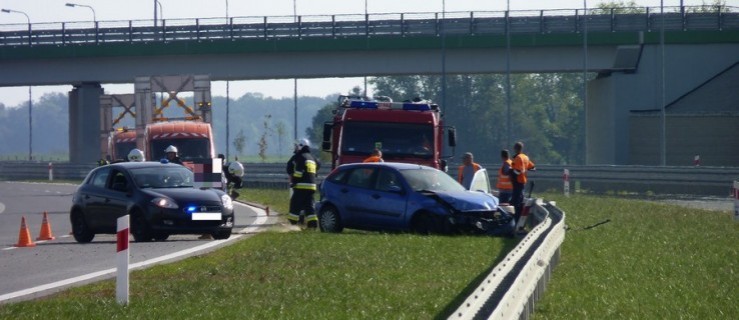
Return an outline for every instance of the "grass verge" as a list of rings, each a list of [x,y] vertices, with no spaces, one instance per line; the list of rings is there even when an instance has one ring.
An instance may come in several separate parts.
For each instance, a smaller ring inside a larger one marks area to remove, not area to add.
[[[536,306],[534,319],[734,319],[739,318],[739,305],[736,300],[739,294],[739,223],[732,222],[731,212],[722,212],[688,209],[672,205],[644,201],[586,196],[563,197],[559,196],[544,196],[548,199],[557,200],[557,205],[567,213],[567,224],[572,228],[567,233],[562,249],[562,257],[544,297]],[[589,229],[582,228],[607,220],[611,222]]]
[[[0,306],[0,319],[142,319],[209,318],[258,319],[272,318],[303,319],[329,318],[334,319],[429,319],[446,317],[516,242],[504,239],[479,237],[445,237],[348,231],[341,234],[324,234],[316,232],[264,233],[210,254],[131,273],[131,305],[124,307],[116,305],[113,280],[77,288],[43,299]],[[568,231],[562,250],[562,256],[544,297],[537,303],[534,318],[541,319],[730,319],[739,318],[737,265],[738,261],[739,225],[731,221],[731,213],[689,209],[667,204],[604,197],[543,195],[547,199],[555,200],[567,214]],[[268,204],[280,213],[286,212],[287,190],[244,190],[240,199]],[[584,228],[606,220],[612,221],[590,229]]]

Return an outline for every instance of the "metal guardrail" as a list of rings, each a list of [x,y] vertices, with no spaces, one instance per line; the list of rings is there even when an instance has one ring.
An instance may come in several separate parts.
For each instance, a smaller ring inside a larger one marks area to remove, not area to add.
[[[348,14],[344,15],[208,18],[161,20],[161,24],[152,20],[36,23],[0,25],[0,46],[71,45],[113,43],[132,43],[258,39],[364,37],[393,36],[418,36],[504,34],[508,31],[513,34],[581,33],[587,23],[588,32],[651,31],[663,29],[671,31],[720,30],[739,30],[739,14],[736,7],[710,7],[711,12],[700,12],[703,6],[686,6],[681,12],[680,7],[664,7],[664,13],[660,14],[660,7],[626,8],[643,13],[625,13],[620,9],[603,10],[599,9],[573,9],[469,12],[418,13]]]
[[[572,189],[581,192],[602,194],[607,193],[618,194],[622,193],[653,194],[686,194],[691,195],[726,196],[730,194],[733,181],[739,179],[739,167],[671,167],[649,166],[581,166],[537,165],[537,171],[528,173],[531,180],[535,183],[534,192],[552,191],[560,193],[563,189],[563,169],[569,169]],[[246,188],[288,188],[289,184],[284,163],[246,163],[244,182]],[[48,179],[48,163],[0,161],[0,180]],[[82,180],[95,165],[88,164],[53,163],[55,179]],[[490,181],[496,181],[498,164],[480,164],[488,170]],[[319,183],[331,170],[325,166],[318,171]],[[455,175],[457,164],[450,164],[450,174]]]
[[[551,202],[545,203],[538,198],[533,210],[532,217],[537,219],[535,226],[527,235],[499,264],[494,267],[488,275],[464,301],[448,319],[452,320],[481,319],[528,319],[529,315],[533,312],[535,303],[543,293],[560,256],[560,248],[565,236],[565,214]]]

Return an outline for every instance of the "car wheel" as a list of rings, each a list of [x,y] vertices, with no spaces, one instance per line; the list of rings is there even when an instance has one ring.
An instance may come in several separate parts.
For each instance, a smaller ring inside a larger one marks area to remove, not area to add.
[[[95,235],[95,234],[88,226],[81,211],[75,210],[71,215],[72,232],[74,237],[77,242],[82,243],[88,243],[92,241]]]
[[[154,237],[147,222],[144,217],[142,213],[138,211],[134,211],[131,215],[131,233],[133,237],[136,242],[147,242],[151,241]]]
[[[225,230],[213,233],[212,235],[215,240],[224,240],[229,238],[231,234],[232,230],[230,229],[226,230]]]
[[[157,241],[166,241],[170,235],[166,233],[158,233],[154,235],[154,240]]]
[[[330,205],[323,206],[318,214],[319,225],[322,232],[338,233],[342,232],[343,228],[338,210],[334,206]]]
[[[415,215],[412,219],[411,224],[411,230],[416,233],[423,235],[427,235],[435,231],[435,222],[433,218],[429,213],[425,212],[420,212]]]

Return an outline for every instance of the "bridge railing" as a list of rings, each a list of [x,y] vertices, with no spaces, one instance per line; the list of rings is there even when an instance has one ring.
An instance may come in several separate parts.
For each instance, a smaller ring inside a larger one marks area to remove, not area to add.
[[[701,12],[700,7],[687,7],[681,12],[679,7],[664,7],[664,14],[660,14],[660,8],[649,7],[633,8],[635,13],[623,13],[617,10],[588,9],[571,9],[506,11],[405,13],[360,14],[300,16],[209,18],[153,20],[100,21],[94,22],[66,22],[0,25],[0,46],[95,44],[123,42],[134,43],[152,42],[251,39],[351,37],[404,36],[437,36],[443,34],[453,35],[504,34],[508,30],[513,34],[579,33],[584,31],[585,25],[590,32],[649,31],[659,30],[664,23],[664,30],[739,30],[739,15],[737,7],[725,7],[709,12]]]

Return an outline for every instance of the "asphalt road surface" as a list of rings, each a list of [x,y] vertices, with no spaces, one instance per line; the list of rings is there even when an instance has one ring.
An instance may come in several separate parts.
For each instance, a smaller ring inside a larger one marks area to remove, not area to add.
[[[97,235],[90,244],[78,244],[70,234],[69,209],[72,203],[72,195],[78,186],[69,184],[26,183],[21,182],[0,182],[0,303],[25,300],[59,291],[67,287],[114,277],[116,268],[116,235]],[[131,243],[129,247],[131,268],[142,268],[155,263],[180,259],[212,250],[259,231],[265,227],[276,223],[276,217],[267,217],[263,210],[240,203],[235,204],[236,223],[232,236],[226,240],[200,240],[198,235],[173,235],[165,242]],[[21,228],[21,217],[25,217],[26,223],[36,246],[16,248]],[[56,239],[47,241],[36,241],[41,229],[44,211],[48,212],[48,217],[52,232]]]

